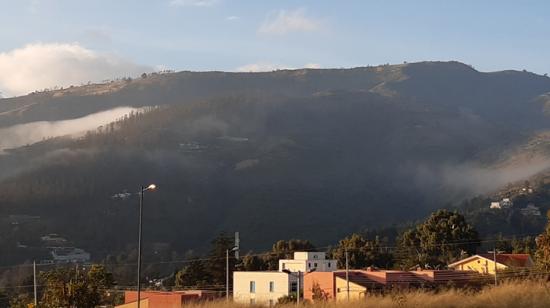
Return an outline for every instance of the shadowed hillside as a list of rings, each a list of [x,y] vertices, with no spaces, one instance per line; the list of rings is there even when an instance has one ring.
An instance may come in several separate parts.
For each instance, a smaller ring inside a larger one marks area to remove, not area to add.
[[[143,184],[153,182],[159,184],[159,191],[147,195],[145,242],[167,242],[175,251],[206,247],[205,241],[222,231],[240,231],[246,248],[263,248],[280,238],[306,238],[324,246],[352,231],[381,226],[421,217],[431,210],[536,174],[548,168],[548,151],[529,146],[550,128],[550,121],[543,111],[545,106],[544,94],[550,92],[550,78],[523,72],[482,73],[458,62],[431,62],[402,65],[336,70],[303,70],[262,73],[185,72],[150,76],[137,80],[87,86],[0,100],[0,126],[10,130],[11,125],[41,121],[67,120],[123,106],[137,107],[154,106],[76,138],[61,137],[10,150],[0,157],[0,215],[25,214],[42,216],[39,223],[21,228],[4,227],[1,245],[8,247],[20,241],[33,242],[39,235],[53,232],[63,234],[79,245],[101,256],[121,250],[135,241],[136,196],[123,199],[110,197],[123,191],[134,192]],[[522,173],[501,173],[510,166],[520,169],[530,164],[534,152],[541,164]]]

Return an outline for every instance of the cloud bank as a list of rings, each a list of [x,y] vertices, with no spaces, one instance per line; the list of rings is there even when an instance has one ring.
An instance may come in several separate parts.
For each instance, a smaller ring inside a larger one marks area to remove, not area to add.
[[[132,111],[140,111],[140,109],[129,107],[119,107],[113,109],[92,114],[76,119],[49,122],[43,121],[16,125],[9,127],[0,129],[0,152],[7,149],[20,147],[26,145],[35,143],[47,138],[72,135],[95,129],[102,125],[110,123],[128,114]]]
[[[13,96],[26,94],[33,91],[58,86],[76,85],[90,81],[95,82],[116,77],[137,76],[144,72],[151,72],[152,68],[136,64],[113,55],[101,54],[83,47],[77,43],[65,44],[54,43],[48,44],[31,44],[24,47],[7,52],[0,53],[0,91],[5,96]]]
[[[270,13],[259,28],[258,32],[262,34],[281,35],[293,32],[310,32],[318,30],[320,27],[320,23],[314,19],[306,16],[305,9],[301,8],[299,9],[289,11],[285,10],[281,10]]]

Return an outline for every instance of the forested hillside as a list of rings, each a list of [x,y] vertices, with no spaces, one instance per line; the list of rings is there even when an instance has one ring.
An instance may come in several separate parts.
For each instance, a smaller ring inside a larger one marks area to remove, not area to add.
[[[550,78],[516,71],[481,73],[466,65],[454,62],[429,63],[336,70],[302,70],[261,73],[186,72],[148,76],[137,80],[79,87],[0,100],[0,126],[9,129],[13,125],[39,121],[67,120],[122,106],[147,107],[141,111],[77,137],[60,137],[5,151],[0,157],[0,217],[2,221],[0,247],[38,246],[40,235],[57,232],[99,258],[131,248],[135,240],[138,200],[135,195],[114,196],[122,192],[135,193],[142,184],[157,183],[159,190],[146,195],[145,218],[145,241],[149,247],[166,242],[172,251],[201,250],[221,231],[240,231],[245,249],[264,249],[280,238],[307,238],[319,245],[329,244],[351,232],[380,227],[423,217],[431,211],[530,177],[546,170],[550,165],[546,138],[534,144],[533,139],[550,129],[546,93],[550,92]],[[12,255],[2,255],[2,263],[17,262],[29,255],[29,248],[18,247]],[[16,214],[40,216],[39,220],[20,225],[10,225],[8,217]]]

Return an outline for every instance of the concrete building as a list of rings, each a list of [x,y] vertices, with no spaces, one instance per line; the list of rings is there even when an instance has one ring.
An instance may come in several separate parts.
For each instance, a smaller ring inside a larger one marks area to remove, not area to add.
[[[520,209],[520,213],[525,216],[541,216],[541,212],[539,208],[534,205],[533,203],[529,203],[525,208]]]
[[[51,252],[52,258],[55,263],[79,263],[88,262],[90,259],[90,254],[82,249],[78,248],[70,247],[60,247],[54,248]]]
[[[294,252],[294,259],[285,259],[279,260],[279,267],[278,271],[265,271],[233,272],[233,297],[235,302],[246,304],[254,304],[271,306],[277,303],[279,298],[289,295],[292,292],[296,292],[299,278],[301,282],[306,277],[314,272],[330,272],[336,270],[337,261],[326,259],[326,254],[323,252]],[[303,291],[303,281],[299,286],[301,295]]]
[[[235,302],[245,304],[256,304],[272,306],[276,304],[279,298],[289,295],[291,292],[295,291],[297,278],[284,272],[274,271],[269,272],[251,271],[249,272],[234,272],[233,277],[233,298]]]
[[[405,289],[417,287],[434,287],[438,285],[446,285],[450,283],[456,286],[463,286],[469,284],[474,284],[478,282],[479,273],[471,271],[435,270],[401,271],[389,270],[380,270],[369,269],[365,270],[349,270],[349,293],[345,271],[310,273],[304,277],[304,299],[311,301],[319,300],[319,297],[324,300],[334,300],[339,301],[348,299],[348,293],[350,300],[358,300],[364,298],[370,294],[375,294],[385,290],[396,289]]]
[[[471,271],[475,271],[481,274],[486,274],[495,275],[495,269],[494,254],[478,254],[453,263],[448,265],[448,267],[457,270],[462,271],[466,270]],[[497,271],[512,268],[525,268],[532,267],[534,264],[529,254],[496,254],[496,267]]]
[[[297,272],[299,271],[303,273],[308,272],[314,269],[317,272],[329,272],[337,270],[337,260],[332,260],[326,259],[326,252],[294,252],[294,259],[283,259],[279,260],[279,271],[286,270],[293,272]]]

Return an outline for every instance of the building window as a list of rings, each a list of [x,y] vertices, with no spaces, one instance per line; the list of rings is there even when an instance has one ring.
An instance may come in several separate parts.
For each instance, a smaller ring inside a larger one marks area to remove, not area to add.
[[[314,267],[317,268],[317,263],[314,263]]]
[[[255,281],[250,281],[250,293],[255,293]]]
[[[308,268],[311,268],[311,263],[308,263]]]
[[[255,305],[255,303],[256,303],[254,298],[253,298],[251,299],[250,300],[250,305]]]
[[[331,267],[331,263],[329,261],[328,265],[329,269]]]
[[[269,292],[274,292],[274,286],[275,288],[274,281],[270,281],[269,284]]]
[[[296,292],[297,290],[297,282],[291,282],[291,290],[289,291],[293,292]]]
[[[271,299],[269,301],[269,307],[273,307],[274,305],[274,301],[275,300]]]

